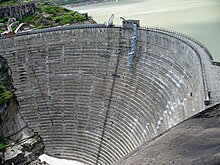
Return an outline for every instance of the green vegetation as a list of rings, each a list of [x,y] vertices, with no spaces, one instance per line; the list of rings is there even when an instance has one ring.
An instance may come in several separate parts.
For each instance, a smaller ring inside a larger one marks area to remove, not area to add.
[[[7,90],[5,86],[1,81],[0,83],[0,105],[7,102],[7,101],[12,99],[13,95],[12,92]]]
[[[7,138],[1,135],[0,136],[0,152],[4,152],[6,150],[7,144]]]
[[[61,7],[55,6],[41,5],[39,8],[37,13],[29,14],[31,15],[26,16],[19,20],[20,22],[33,24],[37,29],[39,29],[56,26],[74,23],[86,20],[86,17],[83,15],[75,11],[72,11]]]
[[[0,0],[0,6],[3,5],[8,5],[21,3],[34,1],[36,2],[51,3],[49,4],[59,5],[74,4],[88,2],[91,0],[73,0],[75,1],[71,0]]]
[[[40,10],[42,12],[44,12],[48,14],[56,15],[58,13],[68,12],[71,10],[68,10],[68,9],[57,6],[53,6],[43,5]]]
[[[15,0],[0,0],[0,5],[10,5],[12,4],[19,3]]]
[[[0,28],[0,33],[3,33],[6,29],[6,25],[8,18],[6,17],[0,17],[0,25],[1,23]]]
[[[0,29],[0,33],[3,33],[5,30],[6,29]]]
[[[74,4],[86,2],[89,2],[91,0],[73,0],[75,1],[71,0],[40,0],[38,1],[44,2],[48,2],[58,5],[59,5]]]
[[[30,13],[17,20],[18,21],[21,23],[25,23],[33,25],[36,29],[40,29],[57,26],[62,26],[68,24],[72,24],[83,21],[89,18],[75,11],[70,10],[62,7],[56,6],[51,6],[46,3],[40,2],[38,6],[37,7],[37,11],[34,13]],[[0,33],[5,32],[3,31],[7,30],[6,26],[7,20],[8,22],[8,17],[0,17],[0,24],[1,22],[0,29]],[[13,1],[1,0],[3,1],[0,0],[0,4],[10,3],[14,3],[19,2],[20,4],[20,1],[12,0]],[[15,30],[17,28],[15,27],[11,30]]]
[[[63,16],[57,16],[52,19],[57,23],[60,23],[61,25],[70,24],[68,23],[73,23],[82,21],[86,19],[85,16],[82,15],[76,12],[71,12],[73,11],[65,13]]]
[[[4,86],[6,86],[6,90],[9,86],[9,89],[12,84],[12,77],[8,75],[4,80],[3,83]],[[14,90],[14,89],[13,87],[12,89],[9,90],[13,92]],[[1,73],[0,72],[0,74],[1,74]]]
[[[6,23],[8,19],[7,17],[0,17],[0,23]]]
[[[21,3],[33,1],[34,0],[0,0],[0,7],[2,5],[6,5],[19,4]]]
[[[0,142],[0,152],[4,151],[6,149],[6,145]]]

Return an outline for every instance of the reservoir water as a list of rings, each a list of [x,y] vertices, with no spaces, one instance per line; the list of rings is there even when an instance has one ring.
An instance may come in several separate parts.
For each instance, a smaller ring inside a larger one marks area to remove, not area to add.
[[[220,0],[155,0],[120,0],[116,2],[103,3],[92,5],[71,8],[72,10],[76,10],[83,13],[88,12],[98,23],[102,23],[107,22],[111,15],[111,14],[115,14],[114,22],[117,26],[121,24],[120,16],[126,19],[141,19],[141,26],[148,26],[159,27],[169,29],[183,33],[188,35],[198,40],[204,44],[210,51],[215,61],[220,61]]]

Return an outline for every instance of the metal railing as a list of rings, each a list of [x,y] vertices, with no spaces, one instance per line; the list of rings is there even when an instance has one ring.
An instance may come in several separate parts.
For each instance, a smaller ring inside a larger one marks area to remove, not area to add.
[[[177,36],[180,36],[190,40],[194,42],[204,49],[208,55],[211,60],[213,60],[213,58],[210,52],[205,45],[201,43],[201,42],[190,36],[180,32],[174,31],[169,29],[154,27],[149,27],[151,26],[147,27],[143,27],[145,26],[141,27],[141,29],[147,29],[151,30],[162,31],[167,32],[173,34]]]
[[[220,64],[217,62],[213,62],[213,59],[211,54],[209,51],[202,43],[195,39],[189,36],[182,33],[176,32],[175,31],[156,27],[157,28],[149,27],[140,27],[139,29],[156,32],[158,33],[165,34],[169,36],[177,39],[189,46],[194,50],[199,59],[201,67],[203,80],[204,87],[205,99],[209,101],[208,92],[207,80],[206,79],[205,71],[200,54],[196,47],[186,40],[183,39],[185,38],[189,40],[192,41],[197,44],[202,48],[204,49],[206,53],[209,57],[213,64],[218,65]],[[24,32],[18,33],[13,36],[14,37],[16,37],[28,35],[43,33],[58,31],[69,30],[78,29],[97,28],[123,28],[119,25],[114,25],[114,27],[109,27],[104,24],[84,24],[82,25],[73,25],[60,27],[44,28],[46,29],[35,30]]]
[[[59,27],[43,28],[45,29],[33,30],[24,32],[20,32],[15,34],[12,37],[22,36],[35,34],[44,33],[58,31],[68,30],[79,29],[95,28],[103,28],[108,27],[104,24],[85,24],[81,25],[72,25]],[[0,39],[10,38],[5,35],[3,36],[1,36]]]
[[[205,97],[205,101],[204,99],[205,105],[206,105],[210,103],[210,99],[208,95],[208,87],[207,82],[206,75],[202,60],[199,52],[195,47],[195,46],[185,40],[180,37],[182,37],[186,38],[194,42],[203,48],[206,52],[211,60],[212,60],[212,57],[210,53],[206,47],[203,47],[203,44],[202,44],[198,41],[194,39],[193,38],[188,36],[181,33],[176,32],[171,30],[166,30],[158,28],[146,27],[142,27],[139,29],[150,31],[159,33],[164,34],[177,39],[189,46],[196,54],[199,59],[200,65],[202,72],[203,85]]]
[[[20,36],[33,34],[44,33],[49,32],[60,31],[65,30],[80,29],[95,28],[102,28],[107,26],[103,24],[85,24],[83,25],[74,25],[59,27],[55,27],[42,29],[30,31],[27,32],[17,33],[16,36]]]

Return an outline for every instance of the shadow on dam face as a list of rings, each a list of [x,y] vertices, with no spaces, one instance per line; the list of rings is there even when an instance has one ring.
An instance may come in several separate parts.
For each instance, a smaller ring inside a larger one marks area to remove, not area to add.
[[[47,32],[27,35],[1,40],[0,52],[7,60],[12,70],[16,94],[19,101],[21,114],[30,127],[43,138],[45,146],[45,153],[58,158],[72,159],[80,161],[86,164],[110,164],[120,159],[147,141],[163,133],[168,129],[204,109],[205,92],[203,71],[200,56],[188,41],[165,32],[147,29],[139,29],[136,50],[137,54],[133,61],[133,67],[128,69],[128,54],[130,50],[130,39],[132,35],[132,30],[117,27],[111,28],[102,27],[98,28],[82,28]]]

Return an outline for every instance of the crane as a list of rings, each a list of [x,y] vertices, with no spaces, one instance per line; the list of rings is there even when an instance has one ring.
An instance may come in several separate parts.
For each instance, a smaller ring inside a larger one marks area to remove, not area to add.
[[[110,27],[114,26],[113,21],[114,15],[113,13],[108,21],[108,26]]]
[[[126,21],[126,19],[122,17],[120,17],[121,20]]]

